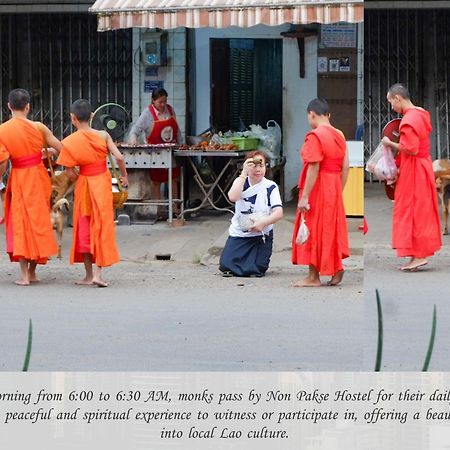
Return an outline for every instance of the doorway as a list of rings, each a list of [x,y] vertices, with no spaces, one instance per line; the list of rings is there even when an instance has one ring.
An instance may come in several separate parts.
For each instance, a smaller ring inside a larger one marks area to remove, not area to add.
[[[282,125],[282,39],[211,39],[210,45],[211,63],[211,126],[216,132],[220,131],[224,132],[229,130],[238,131],[248,127],[252,124],[257,124],[265,127],[268,120],[275,120],[278,124]]]

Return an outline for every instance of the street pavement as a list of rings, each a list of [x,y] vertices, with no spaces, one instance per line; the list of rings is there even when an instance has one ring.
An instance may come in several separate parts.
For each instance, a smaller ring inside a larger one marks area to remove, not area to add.
[[[434,349],[429,371],[450,371],[450,282],[450,236],[443,236],[443,246],[440,252],[430,260],[429,265],[414,273],[404,273],[398,269],[405,260],[397,257],[391,247],[392,203],[385,195],[381,184],[365,184],[365,211],[369,228],[364,247],[365,334],[364,370],[373,370],[375,361],[377,338],[377,314],[375,288],[379,290],[383,309],[384,329],[383,363],[382,370],[387,371],[415,370],[419,372],[422,368],[431,334],[433,306],[437,306],[437,329]]]
[[[0,370],[15,371],[21,368],[26,346],[28,319],[33,319],[33,348],[29,370],[40,371],[145,371],[324,370],[352,371],[361,369],[363,357],[364,321],[362,285],[363,281],[363,238],[358,228],[361,219],[349,219],[350,239],[353,256],[346,263],[347,272],[342,286],[307,289],[292,288],[292,282],[306,274],[306,268],[292,266],[290,262],[290,244],[295,208],[287,206],[284,220],[275,225],[275,245],[270,270],[265,278],[222,278],[218,270],[218,258],[226,238],[231,215],[214,215],[206,212],[187,222],[185,226],[170,228],[166,224],[119,226],[116,233],[123,262],[106,270],[105,277],[112,282],[107,289],[74,286],[74,280],[82,277],[82,267],[68,265],[71,228],[65,229],[62,261],[54,259],[40,270],[41,283],[26,288],[13,285],[19,267],[10,263],[4,252],[4,227],[0,226]],[[171,254],[171,261],[155,260],[157,254]]]

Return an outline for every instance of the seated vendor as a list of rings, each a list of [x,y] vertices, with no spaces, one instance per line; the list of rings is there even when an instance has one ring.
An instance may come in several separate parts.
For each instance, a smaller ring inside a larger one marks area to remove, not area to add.
[[[279,189],[276,183],[265,178],[267,157],[261,152],[255,151],[248,154],[241,173],[234,182],[228,194],[230,201],[235,202],[235,213],[231,221],[228,238],[221,256],[219,270],[223,272],[223,276],[252,276],[261,277],[265,275],[269,265],[273,244],[273,224],[283,217],[282,204]]]

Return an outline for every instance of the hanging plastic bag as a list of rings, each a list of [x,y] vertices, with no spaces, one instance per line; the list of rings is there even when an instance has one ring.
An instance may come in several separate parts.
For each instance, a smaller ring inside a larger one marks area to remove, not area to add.
[[[260,125],[252,124],[248,133],[249,136],[259,139],[259,143],[258,150],[264,151],[270,159],[276,159],[280,157],[281,153],[281,140],[282,138],[281,129],[275,120],[268,120],[266,129]]]
[[[384,147],[382,156],[377,163],[375,167],[374,174],[379,181],[385,181],[389,184],[394,183],[397,178],[398,173],[398,169],[395,162],[392,152],[390,148]]]
[[[302,213],[301,217],[301,221],[299,229],[297,233],[296,242],[297,244],[302,245],[306,243],[309,237],[310,233],[305,221],[304,215]]]
[[[281,152],[281,145],[282,135],[281,128],[278,123],[274,120],[269,120],[266,125],[267,129],[266,133],[268,138],[268,141],[270,146],[270,150],[278,157],[280,156]]]
[[[367,162],[366,167],[366,171],[373,174],[375,170],[375,168],[378,162],[383,155],[383,150],[384,146],[380,141],[380,143],[370,157]]]

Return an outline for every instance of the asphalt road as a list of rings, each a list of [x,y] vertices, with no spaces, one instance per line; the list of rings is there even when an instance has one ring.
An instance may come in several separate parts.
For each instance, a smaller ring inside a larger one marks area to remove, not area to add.
[[[365,194],[365,211],[369,226],[364,249],[365,332],[364,370],[373,370],[375,360],[377,337],[377,316],[375,294],[375,288],[379,289],[382,304],[384,321],[384,339],[383,370],[389,371],[416,370],[421,371],[431,335],[433,305],[437,307],[437,329],[433,354],[429,371],[450,371],[450,236],[443,236],[443,247],[437,255],[430,259],[429,265],[414,273],[404,273],[398,269],[404,260],[395,256],[395,252],[390,248],[392,203],[385,197],[380,184],[366,185]]]
[[[72,284],[75,274],[81,275],[81,268],[68,268],[64,262],[53,262],[41,271],[42,284],[28,287],[17,287],[12,283],[18,266],[6,265],[3,257],[0,273],[0,300],[1,304],[0,327],[0,370],[20,370],[25,350],[28,320],[33,319],[34,337],[30,370],[55,371],[101,371],[288,370],[357,370],[361,367],[362,309],[361,288],[362,274],[359,270],[348,275],[346,289],[325,287],[312,290],[291,288],[292,270],[276,269],[264,279],[221,278],[214,267],[172,262],[122,263],[107,272],[108,279],[114,280],[109,288],[79,287]],[[350,299],[348,291],[354,292]]]
[[[105,271],[105,277],[112,282],[108,289],[74,286],[74,280],[82,277],[82,267],[68,265],[67,258],[70,241],[70,228],[64,234],[63,261],[53,260],[40,270],[41,284],[19,288],[12,283],[17,277],[18,265],[10,263],[4,252],[4,234],[0,226],[0,370],[21,370],[25,350],[29,317],[33,320],[34,336],[30,370],[49,371],[153,371],[260,370],[360,370],[362,362],[363,318],[363,302],[362,239],[356,223],[352,224],[351,240],[355,256],[346,261],[347,272],[342,286],[311,289],[293,288],[291,283],[306,274],[305,270],[291,265],[289,249],[294,217],[288,214],[276,227],[274,253],[267,277],[260,279],[222,278],[217,271],[218,253],[226,238],[230,216],[205,216],[187,223],[185,227],[171,229],[164,224],[118,227],[118,242],[123,262]],[[155,254],[172,253],[173,261],[155,261]]]

